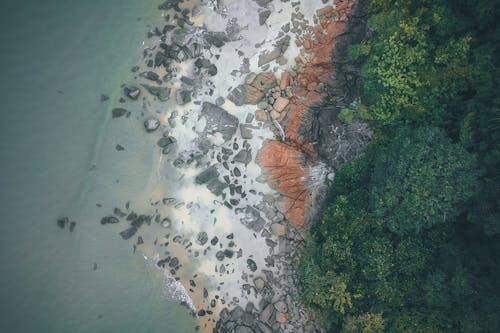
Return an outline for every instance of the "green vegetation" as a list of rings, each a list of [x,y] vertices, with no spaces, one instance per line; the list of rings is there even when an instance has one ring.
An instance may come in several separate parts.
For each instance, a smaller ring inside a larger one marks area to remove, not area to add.
[[[354,116],[353,111],[347,108],[343,108],[345,109],[342,109],[338,116],[339,119],[345,123],[349,124],[352,123],[353,117]]]
[[[370,25],[376,31],[367,44],[354,46],[350,49],[351,56],[362,65],[364,105],[360,107],[359,116],[372,121],[377,134],[363,157],[345,165],[337,172],[329,193],[327,208],[322,219],[313,225],[299,271],[303,302],[317,312],[331,332],[367,333],[382,332],[500,332],[500,155],[500,93],[499,89],[500,1],[490,0],[395,0],[372,0],[370,4]],[[352,112],[339,113],[339,119],[347,123]]]

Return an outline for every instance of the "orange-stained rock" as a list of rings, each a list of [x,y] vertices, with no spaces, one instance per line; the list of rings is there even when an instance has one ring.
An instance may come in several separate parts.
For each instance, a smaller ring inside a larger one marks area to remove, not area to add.
[[[312,45],[311,46],[311,41],[309,39],[305,39],[303,43],[303,44],[306,49],[310,49]]]
[[[259,109],[255,111],[255,119],[258,121],[264,121],[269,120],[268,113],[263,110]]]
[[[264,92],[261,90],[251,85],[246,85],[245,88],[245,98],[246,104],[257,104],[261,101],[264,96]]]
[[[290,83],[291,87],[287,89],[295,93],[288,99],[287,112],[281,113],[279,118],[285,133],[285,142],[275,141],[267,141],[259,153],[258,160],[261,166],[270,186],[282,194],[284,198],[281,203],[284,214],[288,220],[300,231],[305,231],[307,222],[305,218],[312,203],[312,194],[306,185],[309,170],[307,160],[316,158],[316,154],[311,143],[305,141],[301,133],[304,119],[310,117],[310,107],[321,102],[323,96],[316,91],[319,84],[326,87],[330,82],[332,75],[335,71],[335,67],[331,62],[332,55],[336,44],[337,37],[344,32],[346,24],[345,19],[354,4],[354,0],[335,0],[336,8],[329,6],[317,10],[317,14],[320,19],[316,26],[311,28],[303,27],[304,31],[311,31],[312,36],[296,42],[298,47],[303,46],[306,52],[302,51],[296,59],[296,64],[301,64],[296,77],[292,80],[290,75]],[[280,84],[280,89],[286,88],[286,83],[288,76],[284,71]],[[280,312],[278,321],[287,322],[286,314]],[[274,110],[274,117],[278,117],[279,113]],[[279,103],[277,99],[274,108]]]
[[[286,98],[282,97],[278,97],[273,105],[273,107],[276,111],[281,112],[289,105],[290,101]]]
[[[283,194],[284,198],[282,203],[284,212],[288,220],[300,231],[305,231],[305,223],[304,219],[308,203],[309,193],[305,185],[305,181],[307,173],[303,166],[304,160],[303,153],[295,147],[278,141],[268,141],[263,147],[259,153],[258,160],[260,164],[264,169],[268,181],[271,186]]]
[[[281,312],[280,312],[278,316],[278,323],[279,321],[282,325],[283,324],[287,322],[287,315],[285,313]]]
[[[307,86],[307,90],[312,91],[313,91],[317,88],[318,84],[317,82],[310,82]]]
[[[281,76],[280,85],[279,84],[280,90],[284,90],[291,84],[292,78],[290,73],[286,71],[284,71]]]
[[[269,72],[266,72],[258,74],[254,81],[253,80],[252,86],[262,91],[264,91],[274,87],[278,84],[276,78],[273,73]]]
[[[257,76],[256,74],[252,72],[247,75],[245,79],[245,83],[249,85],[253,83],[255,80]]]
[[[332,12],[334,10],[333,6],[327,6],[323,8],[317,10],[316,12],[319,17],[323,16],[328,13]]]
[[[273,109],[270,113],[271,118],[275,120],[278,120],[279,119],[281,115],[278,111]]]
[[[320,94],[318,92],[314,91],[310,91],[307,95],[305,101],[306,105],[311,106],[315,104],[318,104],[321,100],[322,99]]]
[[[307,89],[300,87],[296,89],[295,93],[296,95],[301,97],[306,96],[308,92]]]

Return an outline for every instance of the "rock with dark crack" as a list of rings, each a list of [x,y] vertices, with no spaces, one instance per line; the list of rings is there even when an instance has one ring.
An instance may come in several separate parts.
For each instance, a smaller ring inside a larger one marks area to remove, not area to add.
[[[233,137],[236,132],[239,122],[238,118],[232,115],[225,110],[211,103],[205,102],[202,104],[201,117],[206,117],[206,124],[202,134],[208,134],[212,135],[216,133],[220,133],[225,141],[229,140]]]

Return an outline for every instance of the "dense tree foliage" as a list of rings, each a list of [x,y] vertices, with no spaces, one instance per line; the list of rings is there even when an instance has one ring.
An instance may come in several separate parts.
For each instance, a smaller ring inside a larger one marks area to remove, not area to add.
[[[330,190],[327,207],[322,219],[313,225],[299,272],[303,302],[315,310],[331,332],[500,332],[500,180],[500,106],[498,57],[500,45],[500,0],[371,0],[370,5],[370,25],[375,31],[366,44],[352,47],[351,56],[362,65],[363,87],[361,92],[367,105],[362,114],[371,120],[377,132],[365,155],[338,170]]]

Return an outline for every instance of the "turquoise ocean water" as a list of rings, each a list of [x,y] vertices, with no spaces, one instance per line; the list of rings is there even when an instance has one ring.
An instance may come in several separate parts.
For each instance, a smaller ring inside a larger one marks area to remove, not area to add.
[[[110,120],[110,111],[122,93],[120,85],[130,78],[130,68],[140,60],[142,42],[150,24],[161,18],[157,9],[158,2],[147,0],[28,0],[24,1],[2,0],[0,27],[0,150],[2,158],[0,172],[0,202],[2,215],[0,225],[1,272],[0,277],[0,332],[193,332],[195,323],[187,310],[168,297],[163,276],[152,263],[133,253],[130,244],[121,240],[117,233],[99,225],[100,218],[116,206],[122,207],[126,201],[137,202],[146,196],[144,186],[156,171],[152,168],[154,138],[146,136],[139,121],[117,122]],[[74,232],[58,228],[55,221],[58,216],[68,216],[77,222]],[[110,95],[110,101],[100,102],[100,93]],[[114,149],[119,143],[127,149],[121,154]]]

